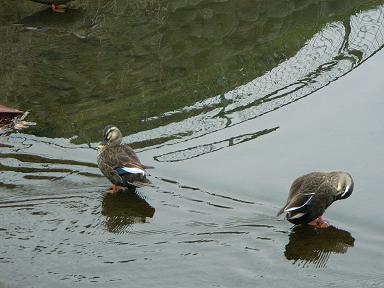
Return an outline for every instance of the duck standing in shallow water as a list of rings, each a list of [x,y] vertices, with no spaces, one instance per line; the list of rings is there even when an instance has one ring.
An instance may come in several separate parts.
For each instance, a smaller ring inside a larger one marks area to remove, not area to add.
[[[132,148],[126,144],[121,144],[122,140],[122,133],[117,127],[111,125],[104,127],[103,134],[103,141],[99,146],[97,159],[99,170],[113,183],[112,192],[116,193],[118,190],[117,186],[128,187],[133,187],[152,186],[152,183],[146,178],[147,172],[144,170],[152,167],[144,165],[141,163],[138,157]]]
[[[43,4],[50,5],[52,9],[53,12],[59,12],[63,13],[64,11],[65,5],[66,3],[72,1],[70,0],[31,0],[31,1]]]
[[[290,189],[286,205],[278,212],[277,216],[278,216],[285,212],[287,220],[294,224],[307,224],[312,225],[318,228],[326,228],[330,226],[323,220],[322,216],[325,211],[334,201],[348,198],[352,193],[354,186],[353,180],[350,174],[346,172],[335,171],[333,172],[313,172],[297,178],[293,183]]]

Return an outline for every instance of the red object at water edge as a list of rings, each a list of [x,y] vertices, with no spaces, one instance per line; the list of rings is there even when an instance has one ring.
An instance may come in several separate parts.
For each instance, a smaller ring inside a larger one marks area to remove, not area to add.
[[[16,109],[1,105],[0,106],[0,120],[7,119],[11,119],[17,116],[19,116],[23,114],[25,112]]]

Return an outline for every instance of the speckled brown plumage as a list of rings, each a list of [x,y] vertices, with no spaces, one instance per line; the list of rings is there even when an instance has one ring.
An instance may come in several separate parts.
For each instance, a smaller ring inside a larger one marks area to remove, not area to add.
[[[126,187],[134,186],[138,187],[147,186],[153,186],[146,176],[145,169],[153,168],[142,164],[133,149],[128,144],[121,144],[122,135],[119,129],[113,126],[107,126],[104,130],[104,142],[99,145],[99,153],[97,159],[98,166],[100,170],[114,185]],[[129,173],[125,171],[123,175],[118,173],[120,168],[123,169],[127,168],[132,169],[138,168],[143,173]]]
[[[292,184],[289,193],[286,205],[278,212],[278,216],[286,211],[287,220],[295,224],[301,224],[308,223],[322,216],[325,211],[334,201],[347,198],[349,197],[353,190],[354,183],[350,174],[346,172],[336,171],[331,172],[313,172],[297,178]]]

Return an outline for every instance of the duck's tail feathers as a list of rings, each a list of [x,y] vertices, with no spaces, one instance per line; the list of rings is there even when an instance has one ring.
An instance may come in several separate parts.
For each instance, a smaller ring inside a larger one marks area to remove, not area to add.
[[[277,214],[277,216],[278,216],[285,212],[288,213],[292,212],[297,213],[306,213],[307,205],[308,207],[311,203],[314,193],[309,193],[311,194],[307,194],[306,197],[309,196],[308,199],[306,199],[305,203],[299,206],[291,207],[292,205],[293,204],[289,203],[282,208]]]
[[[146,169],[153,169],[156,167],[153,166],[143,165],[143,168]]]
[[[134,181],[131,183],[129,183],[138,188],[145,187],[155,187],[155,185],[154,185],[147,179],[143,180],[145,181]]]
[[[284,211],[285,207],[281,208],[283,209],[280,209],[276,215],[276,217],[280,216]]]

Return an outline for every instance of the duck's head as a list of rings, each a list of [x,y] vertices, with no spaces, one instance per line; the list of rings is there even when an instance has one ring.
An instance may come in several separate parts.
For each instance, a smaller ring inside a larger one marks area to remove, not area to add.
[[[115,126],[111,125],[109,125],[105,127],[103,131],[103,140],[101,144],[98,146],[102,145],[106,145],[113,146],[120,145],[122,141],[122,134],[120,130]]]
[[[346,172],[336,172],[336,192],[337,190],[336,198],[337,200],[344,199],[348,198],[352,193],[353,192],[354,184],[353,180],[350,174]]]

